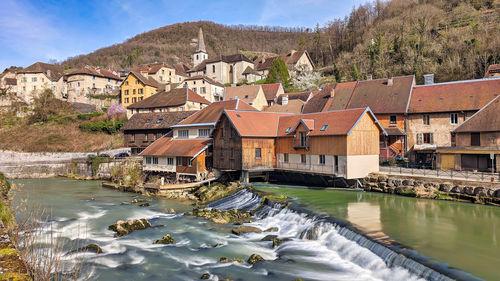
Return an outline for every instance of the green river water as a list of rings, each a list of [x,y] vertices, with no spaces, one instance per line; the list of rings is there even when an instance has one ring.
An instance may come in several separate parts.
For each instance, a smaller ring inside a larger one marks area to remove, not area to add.
[[[379,237],[389,237],[411,248],[415,249],[418,253],[471,273],[486,280],[500,280],[500,208],[495,207],[454,202],[420,199],[374,193],[332,190],[318,190],[295,187],[257,184],[257,189],[262,191],[285,195],[294,198],[307,209],[348,221],[372,236]]]

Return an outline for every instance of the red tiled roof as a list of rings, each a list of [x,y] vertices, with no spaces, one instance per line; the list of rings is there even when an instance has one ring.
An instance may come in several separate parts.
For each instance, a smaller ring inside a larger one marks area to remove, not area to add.
[[[225,89],[224,100],[229,100],[239,98],[237,99],[243,100],[247,102],[253,102],[257,96],[261,88],[261,85],[251,85],[247,86],[242,86],[226,87]]]
[[[500,64],[493,64],[488,67],[485,73],[484,79],[485,78],[487,78],[494,74],[496,74],[500,73]]]
[[[262,84],[261,86],[263,90],[266,100],[270,101],[274,101],[274,100],[277,96],[277,94],[281,85],[280,83],[277,83],[273,84]]]
[[[201,124],[208,123],[216,123],[224,110],[234,110],[255,111],[259,111],[243,101],[239,100],[231,100],[225,101],[215,102],[197,112],[181,122],[177,125]]]
[[[500,95],[499,95],[482,108],[471,117],[455,129],[454,132],[462,133],[465,132],[500,132]]]
[[[353,109],[316,113],[287,116],[279,118],[278,137],[294,136],[297,125],[302,121],[310,129],[312,128],[308,135],[310,136],[333,135],[347,135],[366,111],[371,114],[371,112],[365,108],[358,109]],[[321,129],[326,125],[328,125],[325,130],[321,131]],[[289,132],[286,131],[290,128]],[[373,118],[377,119],[372,115]]]
[[[278,58],[281,58],[287,65],[290,68],[294,66],[302,56],[304,53],[308,57],[314,67],[314,65],[307,51],[297,51],[293,52],[289,52],[288,54],[285,54],[278,56],[266,58],[262,58],[258,60],[255,64],[255,69],[260,71],[262,70],[266,70],[270,69],[273,61]]]
[[[267,107],[264,108],[263,111],[268,112],[285,112],[289,113],[300,114],[305,103],[300,99],[296,99],[288,101],[287,105],[282,105],[278,103],[275,103],[274,105]]]
[[[146,148],[143,152],[140,153],[141,156],[168,156],[189,157],[193,157],[200,152],[213,141],[210,139],[174,139],[168,136],[164,136],[157,140]]]
[[[132,71],[139,72],[146,72],[149,74],[153,74],[157,73],[162,67],[172,68],[163,63],[154,63],[150,64],[143,64],[132,68]]]
[[[66,76],[76,75],[80,74],[84,74],[101,77],[108,78],[116,80],[123,80],[119,77],[121,76],[115,75],[112,71],[105,69],[99,69],[92,67],[85,67],[78,69],[66,74]]]
[[[303,113],[308,113],[321,112],[325,106],[329,99],[333,90],[334,90],[337,84],[338,83],[334,83],[332,84],[326,85],[319,93],[315,95],[305,104],[303,109]]]
[[[158,88],[162,85],[152,78],[149,78],[144,76],[138,72],[132,71],[127,75],[133,75],[140,81],[144,84],[155,88]],[[126,79],[126,78],[122,81],[124,82]]]
[[[129,109],[138,109],[157,108],[161,108],[178,106],[186,104],[187,101],[190,101],[205,104],[210,104],[210,102],[191,90],[186,88],[179,88],[177,89],[173,89],[168,92],[163,91],[153,95],[143,100],[133,104],[127,107]]]
[[[318,91],[303,91],[305,92],[289,93],[282,94],[278,97],[277,102],[277,103],[282,104],[282,100],[285,95],[287,95],[289,101],[297,99],[303,100],[301,101],[306,102],[309,100],[309,96],[311,95],[313,96],[320,92]]]
[[[375,114],[402,113],[406,113],[409,100],[411,95],[414,78],[413,76],[392,77],[393,85],[389,85],[389,79],[386,78],[373,80],[359,81],[356,86],[348,103],[347,108],[354,108],[369,107]]]
[[[442,112],[465,111],[473,111],[478,110],[498,95],[500,95],[500,78],[489,78],[491,79],[474,80],[454,82],[415,86],[413,90],[409,107],[408,113],[425,113]]]
[[[44,63],[40,62],[37,62],[19,71],[18,73],[45,73],[50,80],[53,81],[58,81],[63,75],[62,68],[58,65]]]
[[[224,112],[231,122],[241,137],[275,137],[277,132],[278,122],[280,116],[288,116],[293,114],[285,113],[259,112],[245,111],[237,111],[228,110],[224,111]]]

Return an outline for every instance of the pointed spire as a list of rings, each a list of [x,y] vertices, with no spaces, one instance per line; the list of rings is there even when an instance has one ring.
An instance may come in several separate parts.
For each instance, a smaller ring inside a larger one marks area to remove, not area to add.
[[[202,28],[200,27],[198,35],[198,47],[196,51],[198,52],[201,51],[206,53],[206,50],[204,41]]]

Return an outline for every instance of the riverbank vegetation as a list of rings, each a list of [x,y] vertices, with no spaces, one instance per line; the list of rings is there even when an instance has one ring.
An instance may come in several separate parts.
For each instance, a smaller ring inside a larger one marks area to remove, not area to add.
[[[0,149],[27,152],[76,152],[97,151],[123,147],[123,135],[120,130],[124,123],[123,116],[110,118],[104,111],[84,114],[78,113],[66,102],[56,99],[51,90],[46,90],[34,99],[33,108],[25,108],[21,114],[15,110],[8,110],[0,113]]]

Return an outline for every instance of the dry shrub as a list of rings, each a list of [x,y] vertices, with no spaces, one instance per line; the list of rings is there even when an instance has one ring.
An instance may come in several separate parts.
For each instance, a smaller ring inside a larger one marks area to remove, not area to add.
[[[72,114],[76,112],[69,103],[55,98],[53,91],[50,89],[45,89],[38,95],[34,97],[33,106],[33,112],[29,119],[29,123],[45,122],[49,120],[49,118],[56,115],[67,114]]]

